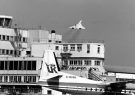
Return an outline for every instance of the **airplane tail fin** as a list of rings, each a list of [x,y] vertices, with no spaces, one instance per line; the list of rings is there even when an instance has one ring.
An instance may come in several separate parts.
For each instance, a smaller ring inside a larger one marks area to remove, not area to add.
[[[55,54],[52,50],[45,50],[42,62],[41,67],[41,69],[39,81],[43,81],[48,79],[54,77],[58,76],[58,72],[60,71],[60,68],[57,61]]]

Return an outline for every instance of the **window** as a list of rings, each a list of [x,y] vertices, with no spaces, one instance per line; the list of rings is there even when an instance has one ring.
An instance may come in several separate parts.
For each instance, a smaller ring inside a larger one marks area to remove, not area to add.
[[[5,70],[9,70],[9,61],[5,61]]]
[[[59,50],[59,46],[57,46],[56,45],[55,50]]]
[[[12,61],[10,61],[9,64],[9,70],[14,70],[13,65],[14,67],[14,62]]]
[[[32,65],[31,67],[31,61],[28,61],[27,68],[27,70],[31,70]]]
[[[9,76],[9,82],[13,82],[13,76]]]
[[[71,45],[70,49],[71,51],[75,51],[75,45]]]
[[[36,61],[32,61],[32,70],[36,70]]]
[[[78,65],[82,65],[82,60],[78,60]]]
[[[27,61],[24,61],[24,70],[27,70]]]
[[[5,54],[5,49],[2,49],[2,54]]]
[[[85,61],[85,65],[91,65],[91,60],[85,60],[84,63]]]
[[[95,62],[95,66],[100,66],[100,61],[96,60]]]
[[[0,61],[0,70],[4,70],[4,61]]]
[[[10,50],[10,54],[13,55],[13,50]]]
[[[74,60],[74,65],[77,65],[77,60]]]
[[[97,49],[97,53],[100,53],[100,45],[98,45]]]
[[[24,76],[24,82],[28,83],[27,82],[27,76]]]
[[[87,44],[87,53],[90,53],[90,44]]]
[[[9,40],[9,36],[7,36],[7,40]]]
[[[22,70],[23,62],[21,61],[19,61],[19,65],[18,68],[19,66],[18,70]]]
[[[9,54],[9,50],[6,50],[6,54],[8,55]]]
[[[17,82],[17,76],[12,77],[14,78],[14,82]]]
[[[21,80],[21,76],[18,76],[18,81],[20,84]]]
[[[51,90],[47,90],[47,94],[50,95],[52,94],[52,91]]]
[[[63,51],[68,51],[68,45],[63,45]]]
[[[82,51],[82,45],[80,44],[81,45],[77,45],[77,51]]]
[[[18,70],[19,65],[18,61],[14,61],[14,70]]]
[[[3,36],[3,40],[5,40],[5,35],[1,35]]]
[[[70,65],[73,65],[73,60],[70,60]]]
[[[4,19],[2,18],[0,18],[0,26],[3,26],[3,23]]]
[[[0,82],[2,82],[2,80],[3,76],[0,76]]]
[[[32,76],[32,82],[36,82],[36,76]]]
[[[4,76],[4,82],[8,82],[8,76]]]

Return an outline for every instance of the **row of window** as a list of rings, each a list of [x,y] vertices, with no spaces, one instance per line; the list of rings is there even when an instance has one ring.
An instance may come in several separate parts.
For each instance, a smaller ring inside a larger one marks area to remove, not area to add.
[[[25,37],[19,37],[19,38],[16,36],[12,36],[4,35],[0,35],[0,40],[7,41],[14,41],[12,42],[17,41],[27,43],[28,41],[29,40]]]
[[[82,60],[69,60],[69,65],[86,65],[89,66],[87,65],[91,66],[92,64],[91,65],[91,60],[84,60],[84,64],[83,64]],[[95,65],[94,63],[95,66],[100,66],[101,65],[101,61],[97,60],[94,61]]]
[[[0,49],[0,55],[18,55],[16,54],[20,55],[22,53],[20,51],[14,50],[4,49]]]
[[[0,61],[0,70],[36,70],[36,61]]]
[[[65,52],[69,50],[68,47],[68,45],[63,45],[63,51],[65,51]],[[82,51],[82,45],[77,45],[77,51]],[[75,45],[71,45],[70,47],[70,51],[75,51]],[[90,53],[90,44],[87,44],[87,53]],[[100,52],[100,45],[98,45],[97,50],[98,55]],[[55,49],[58,50],[59,50],[59,47],[57,45]]]
[[[82,46],[83,45],[79,44],[77,46],[77,51],[82,51]],[[68,45],[63,45],[63,51],[68,51]],[[71,45],[70,47],[70,51],[75,51],[75,45]]]
[[[31,83],[36,82],[36,76],[0,76],[0,82],[6,82],[19,83]]]

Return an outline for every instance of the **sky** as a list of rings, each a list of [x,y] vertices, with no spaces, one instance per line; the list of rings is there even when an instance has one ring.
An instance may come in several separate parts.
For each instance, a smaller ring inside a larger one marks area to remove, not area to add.
[[[69,41],[70,40],[83,40],[87,41],[100,40],[104,40],[105,48],[105,65],[123,66],[134,67],[135,67],[135,60],[134,62],[135,56],[135,8],[135,0],[0,0],[0,14],[2,15],[6,15],[13,16],[14,20],[13,23],[19,24],[17,25],[24,28],[37,28],[41,25],[43,29],[50,30],[56,30],[56,33],[64,35],[63,36],[63,40]],[[77,32],[79,31],[71,31],[68,27],[73,25],[77,23],[81,19],[83,20],[83,24],[86,28],[87,29]]]

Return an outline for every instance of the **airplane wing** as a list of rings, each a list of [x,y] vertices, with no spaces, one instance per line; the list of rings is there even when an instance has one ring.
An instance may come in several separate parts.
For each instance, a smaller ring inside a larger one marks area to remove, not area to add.
[[[75,25],[68,28],[75,29],[76,29],[76,26]]]

